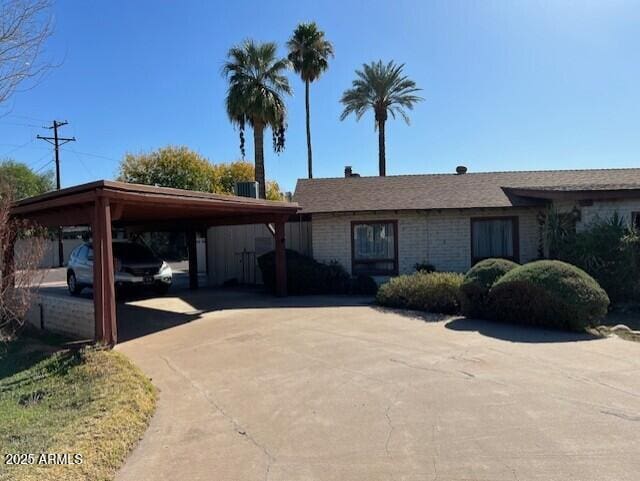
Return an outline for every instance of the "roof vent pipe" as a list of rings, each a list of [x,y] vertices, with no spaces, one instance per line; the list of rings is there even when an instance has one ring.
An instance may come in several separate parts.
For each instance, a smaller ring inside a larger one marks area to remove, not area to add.
[[[456,167],[456,174],[458,175],[462,175],[467,173],[467,167],[462,165]]]

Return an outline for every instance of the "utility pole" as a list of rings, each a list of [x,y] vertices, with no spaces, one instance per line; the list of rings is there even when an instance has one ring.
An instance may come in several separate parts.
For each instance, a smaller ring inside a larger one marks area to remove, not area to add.
[[[43,128],[53,129],[54,133],[54,137],[49,137],[37,135],[38,139],[46,141],[54,146],[56,174],[56,189],[61,190],[60,167],[60,160],[59,147],[69,142],[76,141],[75,137],[69,138],[63,138],[58,136],[58,128],[68,124],[68,121],[62,121],[52,120],[52,126]],[[59,267],[63,267],[64,256],[62,228],[58,227],[58,245]]]

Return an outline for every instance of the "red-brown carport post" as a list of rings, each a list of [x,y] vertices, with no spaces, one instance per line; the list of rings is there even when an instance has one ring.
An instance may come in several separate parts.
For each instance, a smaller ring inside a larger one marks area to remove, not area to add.
[[[276,286],[276,295],[283,297],[287,295],[287,280],[286,263],[285,240],[285,220],[280,220],[275,223],[275,252]]]
[[[197,247],[197,242],[196,231],[190,228],[187,232],[187,243],[188,257],[189,279],[189,288],[193,290],[198,289],[199,285],[198,278],[198,270]]]
[[[111,346],[115,345],[117,341],[117,335],[115,301],[114,272],[112,246],[112,234],[110,202],[108,198],[99,195],[96,199],[92,221],[92,239],[94,255],[93,265],[94,279],[94,290],[95,340]]]

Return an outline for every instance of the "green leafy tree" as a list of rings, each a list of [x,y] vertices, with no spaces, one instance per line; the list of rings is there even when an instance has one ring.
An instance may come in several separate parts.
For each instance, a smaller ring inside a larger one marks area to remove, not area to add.
[[[378,131],[379,155],[379,176],[386,176],[385,135],[385,124],[389,114],[395,119],[398,114],[409,124],[410,120],[406,110],[412,110],[415,104],[423,99],[415,94],[422,89],[417,88],[416,83],[403,74],[404,64],[397,64],[392,61],[386,64],[381,61],[364,64],[362,70],[356,70],[356,78],[352,83],[352,88],[345,91],[341,99],[344,109],[339,119],[343,120],[353,112],[358,120],[370,109],[374,111],[375,126]]]
[[[243,160],[226,163],[220,163],[212,165],[212,176],[213,192],[218,193],[223,193],[232,194],[234,190],[234,186],[236,182],[242,182],[253,181],[255,177],[255,170],[253,164]]]
[[[281,191],[279,185],[276,181],[266,181],[266,200],[283,201],[284,199],[284,195]]]
[[[254,165],[246,161],[240,161],[212,164],[204,157],[186,147],[178,147],[168,146],[151,152],[138,154],[127,154],[121,162],[119,172],[118,180],[133,183],[224,194],[233,194],[235,182],[241,182],[252,181],[255,177],[255,170]],[[280,200],[284,197],[276,181],[266,181],[266,200]]]
[[[208,192],[212,191],[211,181],[212,177],[212,166],[206,158],[184,146],[167,146],[148,153],[132,154],[126,154],[120,165],[118,180],[126,182]]]
[[[255,170],[254,165],[249,162],[243,161],[236,161],[234,162],[214,164],[212,167],[212,178],[213,192],[220,193],[232,194],[236,182],[245,182],[252,181],[255,177]],[[266,182],[266,200],[283,200],[284,196],[281,191],[277,182],[270,180]]]
[[[26,164],[12,160],[5,160],[0,162],[0,181],[8,191],[12,197],[16,200],[45,193],[54,189],[53,171],[41,173],[35,172]]]
[[[266,198],[266,190],[263,141],[265,128],[271,128],[273,136],[273,146],[275,153],[284,150],[285,136],[286,107],[283,96],[292,92],[285,74],[289,64],[288,59],[277,58],[277,47],[274,42],[256,43],[252,40],[246,40],[242,44],[232,47],[228,53],[228,58],[223,68],[223,72],[229,83],[226,101],[226,108],[229,119],[240,128],[241,150],[244,158],[244,130],[247,123],[253,128],[255,165],[255,178],[259,185],[259,194],[261,198]]]
[[[324,32],[319,30],[315,22],[310,23],[302,23],[297,26],[287,44],[289,52],[288,58],[292,65],[295,72],[299,74],[305,86],[306,129],[308,162],[308,177],[313,179],[311,134],[310,123],[310,84],[319,78],[328,68],[328,59],[334,56],[333,45],[325,39]]]

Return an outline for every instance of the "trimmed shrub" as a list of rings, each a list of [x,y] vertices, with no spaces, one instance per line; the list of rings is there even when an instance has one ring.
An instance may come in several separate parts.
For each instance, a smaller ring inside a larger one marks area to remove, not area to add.
[[[497,258],[483,260],[474,265],[466,274],[463,279],[460,289],[460,296],[461,310],[464,315],[468,317],[473,317],[481,319],[490,318],[491,316],[488,304],[488,297],[489,291],[493,284],[505,274],[520,265],[509,260]]]
[[[560,261],[544,260],[530,263],[511,270],[495,282],[489,293],[489,303],[495,320],[575,330],[581,330],[606,316],[609,299],[606,293],[592,277],[577,267]]]
[[[384,306],[406,308],[448,314],[458,313],[460,307],[459,298],[459,288],[463,278],[462,274],[441,272],[428,273],[419,272],[412,274],[395,277],[379,287],[376,297],[377,303]]]
[[[359,276],[353,279],[338,262],[332,262],[328,264],[321,263],[309,257],[292,250],[286,249],[287,269],[287,290],[290,295],[319,294],[348,294],[348,293],[373,295],[377,289],[377,283],[369,276]],[[258,257],[258,265],[261,270],[264,286],[275,293],[275,250]]]

